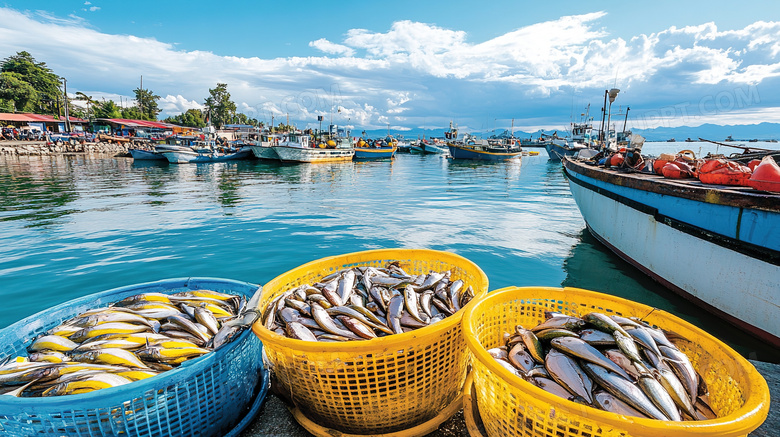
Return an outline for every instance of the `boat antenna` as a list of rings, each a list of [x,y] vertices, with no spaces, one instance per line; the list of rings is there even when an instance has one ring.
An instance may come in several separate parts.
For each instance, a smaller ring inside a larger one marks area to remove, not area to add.
[[[624,133],[626,130],[627,123],[628,113],[630,109],[630,108],[628,105],[626,111],[625,116],[623,130]]]

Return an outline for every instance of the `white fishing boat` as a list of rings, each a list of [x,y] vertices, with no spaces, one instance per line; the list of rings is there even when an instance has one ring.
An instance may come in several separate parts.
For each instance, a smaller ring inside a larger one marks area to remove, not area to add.
[[[351,161],[354,155],[354,148],[351,141],[345,138],[333,138],[315,145],[311,140],[310,136],[306,134],[296,133],[288,133],[283,136],[278,145],[271,146],[277,154],[282,162],[298,162],[303,163],[328,162]]]
[[[282,136],[278,134],[260,134],[259,140],[250,145],[251,150],[256,157],[260,159],[271,160],[280,160],[279,155],[274,151],[273,146],[278,144],[282,138]]]
[[[597,166],[570,158],[563,158],[563,164],[571,192],[591,233],[619,256],[670,289],[719,316],[780,348],[780,232],[780,194],[770,194],[745,187],[704,184],[695,179],[667,179],[661,176],[632,172],[628,173]]]

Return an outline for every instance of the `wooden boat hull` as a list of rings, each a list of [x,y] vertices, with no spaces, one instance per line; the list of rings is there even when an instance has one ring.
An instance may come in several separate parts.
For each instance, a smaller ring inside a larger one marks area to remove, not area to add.
[[[454,159],[482,160],[485,161],[503,161],[521,157],[522,151],[518,149],[516,151],[508,152],[495,152],[457,146],[449,143],[448,147],[450,156]]]
[[[354,159],[389,159],[393,158],[397,150],[397,147],[384,147],[380,148],[355,148],[354,153]]]
[[[260,159],[271,160],[280,160],[279,155],[275,152],[271,146],[254,145],[250,146],[254,156]]]
[[[780,237],[776,231],[780,218],[780,195],[763,195],[751,190],[707,187],[697,182],[671,181],[655,176],[620,173],[565,159],[564,166],[572,194],[591,233],[619,256],[670,289],[741,328],[780,347],[780,294],[776,291],[780,272]]]
[[[129,149],[128,151],[131,155],[134,160],[147,160],[166,161],[166,157],[161,154],[156,152],[138,149]]]
[[[308,148],[281,146],[273,146],[273,150],[277,153],[281,161],[286,162],[299,162],[304,163],[327,162],[335,162],[352,161],[354,154],[354,149],[350,148],[338,149]]]

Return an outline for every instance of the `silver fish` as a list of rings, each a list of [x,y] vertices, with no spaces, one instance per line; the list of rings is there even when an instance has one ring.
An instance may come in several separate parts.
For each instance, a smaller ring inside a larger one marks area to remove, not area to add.
[[[317,341],[317,337],[306,327],[298,322],[292,321],[286,324],[286,332],[290,338],[292,338],[307,341]]]
[[[312,304],[311,307],[313,317],[323,330],[329,333],[343,337],[353,339],[359,339],[360,337],[348,330],[340,328],[330,316],[325,309],[316,304]]]
[[[582,317],[586,322],[594,326],[598,329],[608,333],[612,333],[616,330],[627,337],[630,337],[628,333],[616,322],[612,319],[604,314],[592,312],[593,313],[589,313]]]
[[[676,405],[686,414],[691,417],[697,416],[688,394],[682,384],[673,372],[669,370],[657,370],[652,372],[653,376],[658,380],[671,397]]]
[[[633,339],[627,335],[623,335],[620,331],[615,331],[613,334],[619,349],[630,359],[634,362],[642,363],[641,357],[639,355],[639,351]]]
[[[203,306],[194,308],[195,318],[196,321],[206,327],[212,335],[217,333],[219,329],[219,323],[211,312],[205,308],[205,304]]]
[[[660,356],[661,354],[655,341],[652,336],[649,332],[649,330],[641,327],[637,328],[626,330],[634,340],[634,341],[644,348],[652,350],[655,354]]]
[[[667,358],[665,361],[673,370],[683,384],[690,396],[691,404],[695,403],[698,391],[698,375],[687,356],[675,348],[671,348],[660,344],[659,349],[663,356]]]
[[[545,367],[552,378],[562,386],[568,390],[572,395],[582,397],[588,404],[592,404],[593,400],[588,386],[592,387],[591,381],[585,381],[587,377],[577,364],[576,361],[565,354],[555,350],[551,350],[544,359]]]
[[[403,296],[404,294],[404,301],[406,309],[411,316],[413,318],[424,325],[427,323],[420,315],[419,310],[419,304],[418,295],[414,289],[411,285],[407,285],[404,289]]]
[[[650,418],[643,414],[618,398],[607,392],[603,391],[599,391],[593,394],[594,404],[603,410],[622,415],[643,418]]]
[[[351,269],[343,274],[342,278],[338,282],[337,291],[339,295],[341,302],[345,303],[348,302],[350,297],[353,292],[353,288],[355,284],[355,274]]]
[[[583,362],[581,366],[585,372],[607,391],[649,417],[659,420],[668,420],[667,418],[644,393],[641,389],[631,382],[626,379],[611,373],[603,367],[587,362]]]
[[[675,421],[681,421],[682,419],[672,398],[659,381],[649,374],[641,374],[638,383],[642,390],[647,396],[664,414],[669,419]]]
[[[623,377],[627,380],[630,378],[626,372],[606,357],[599,351],[582,340],[578,338],[568,337],[560,337],[554,339],[550,342],[553,347],[561,351],[597,365],[609,370]]]

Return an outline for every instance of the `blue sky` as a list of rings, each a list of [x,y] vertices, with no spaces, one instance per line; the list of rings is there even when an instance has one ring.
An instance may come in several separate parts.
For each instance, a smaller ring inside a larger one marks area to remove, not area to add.
[[[0,3],[0,58],[25,49],[68,79],[69,92],[81,91],[96,97],[127,99],[144,75],[144,85],[162,96],[163,116],[200,106],[210,87],[224,81],[241,111],[266,121],[288,116],[299,126],[316,125],[316,115],[359,128],[443,128],[453,119],[463,130],[484,131],[509,127],[512,117],[521,129],[564,127],[591,103],[591,116],[601,109],[604,89],[616,86],[622,90],[612,110],[631,105],[629,124],[642,128],[662,126],[780,122],[780,1],[724,1],[586,2],[562,1],[551,3],[511,1],[476,2],[450,1],[235,2],[61,1],[13,1]]]

